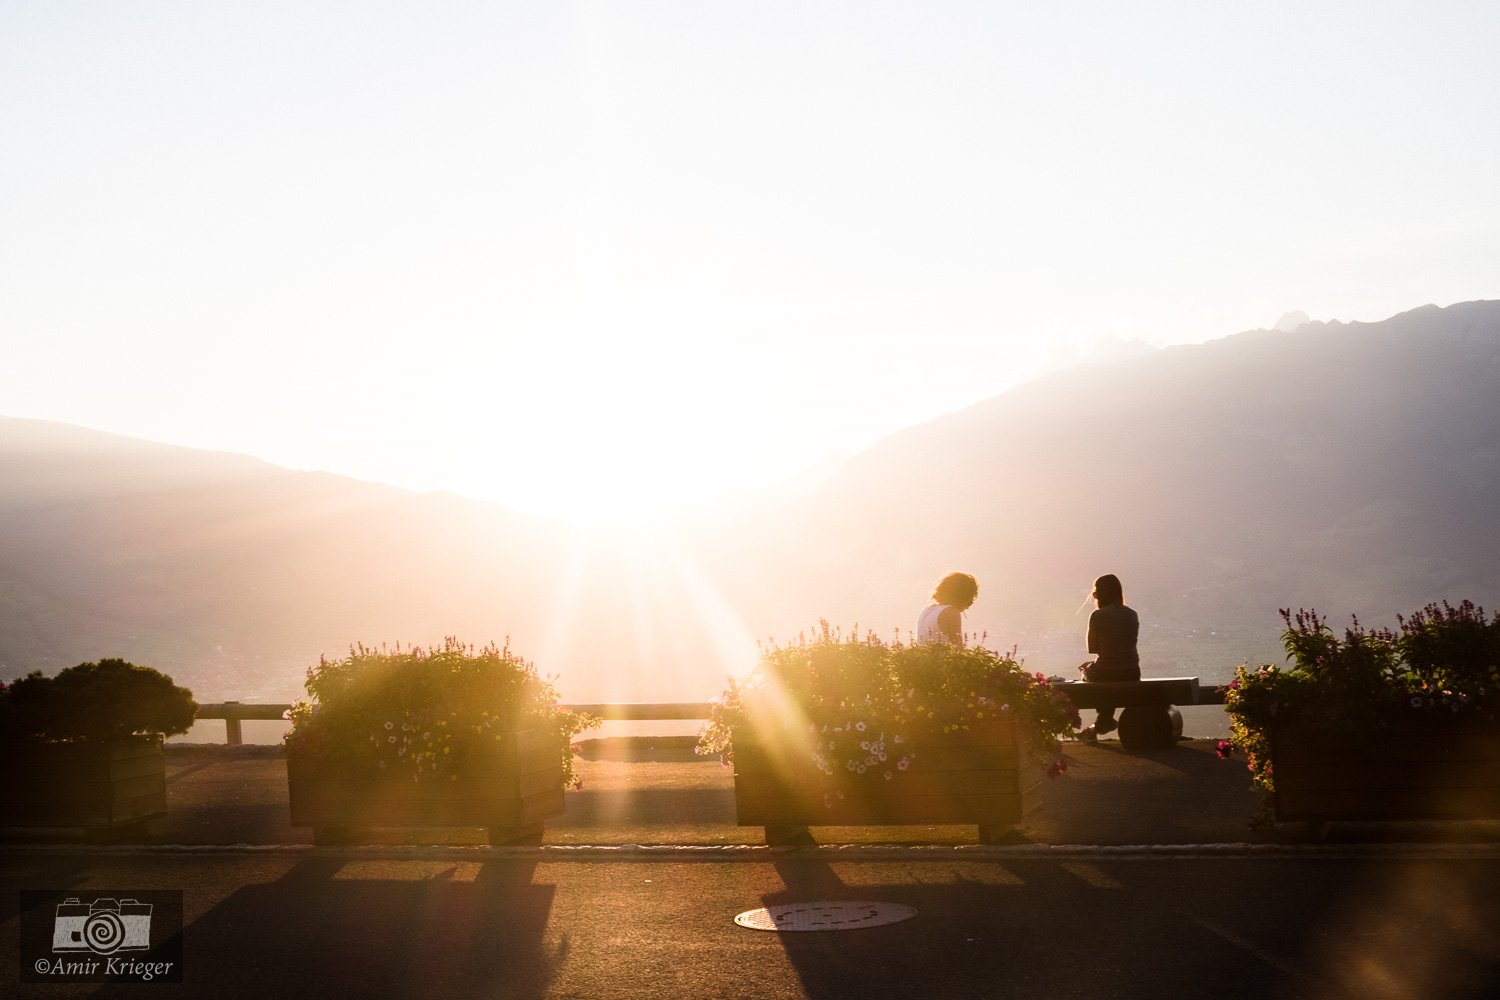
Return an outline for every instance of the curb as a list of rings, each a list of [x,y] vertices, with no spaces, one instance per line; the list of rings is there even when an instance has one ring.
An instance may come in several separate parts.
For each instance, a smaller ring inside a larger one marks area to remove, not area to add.
[[[803,847],[771,847],[763,845],[558,845],[493,847],[486,845],[358,845],[327,847],[303,844],[159,845],[16,845],[0,848],[0,855],[113,857],[126,856],[244,856],[273,854],[396,860],[524,860],[543,863],[668,861],[673,862],[769,862],[785,859],[827,862],[844,861],[932,862],[1072,859],[1082,857],[1116,860],[1267,859],[1310,858],[1346,860],[1455,860],[1500,859],[1500,843],[1456,844],[1277,845],[1224,843],[1165,845],[822,845]]]

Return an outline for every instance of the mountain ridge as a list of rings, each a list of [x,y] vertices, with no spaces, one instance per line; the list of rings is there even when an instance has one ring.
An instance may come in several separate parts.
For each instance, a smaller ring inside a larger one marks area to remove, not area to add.
[[[0,417],[0,669],[8,676],[116,654],[163,667],[208,699],[285,700],[298,694],[304,668],[357,642],[512,641],[575,700],[703,700],[753,659],[755,641],[786,641],[819,619],[886,632],[908,628],[936,578],[958,568],[980,577],[980,599],[966,620],[994,646],[1015,646],[1039,669],[1064,672],[1083,657],[1080,606],[1094,575],[1117,572],[1143,621],[1142,653],[1150,672],[1221,676],[1238,661],[1279,659],[1279,607],[1316,606],[1336,622],[1352,612],[1373,621],[1443,598],[1494,603],[1500,543],[1490,526],[1500,467],[1500,301],[1416,308],[1376,323],[1310,322],[1292,331],[1257,330],[1058,372],[890,436],[841,465],[796,499],[733,513],[681,536],[612,544],[485,502],[285,469],[246,456],[184,449],[40,421]]]

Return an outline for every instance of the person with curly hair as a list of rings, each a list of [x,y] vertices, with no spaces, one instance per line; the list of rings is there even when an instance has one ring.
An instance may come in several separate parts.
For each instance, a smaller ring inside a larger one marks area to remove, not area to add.
[[[919,614],[914,636],[918,643],[946,643],[962,647],[965,643],[961,614],[972,606],[977,596],[978,586],[976,579],[970,574],[954,572],[947,575],[939,582],[932,595],[932,603]]]

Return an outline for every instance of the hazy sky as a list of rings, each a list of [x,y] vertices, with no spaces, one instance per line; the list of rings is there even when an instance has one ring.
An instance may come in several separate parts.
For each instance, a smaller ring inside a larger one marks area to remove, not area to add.
[[[635,509],[770,482],[1120,341],[1190,343],[1272,324],[1290,309],[1321,319],[1377,320],[1418,305],[1500,297],[1500,4],[1477,2],[769,2],[164,2],[0,2],[0,414],[62,421],[420,488],[446,488],[541,512]]]

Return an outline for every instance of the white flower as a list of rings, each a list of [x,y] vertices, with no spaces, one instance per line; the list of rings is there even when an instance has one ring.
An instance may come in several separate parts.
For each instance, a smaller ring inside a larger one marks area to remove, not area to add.
[[[384,727],[387,731],[393,729],[393,722],[388,721],[384,723]]]
[[[903,771],[909,768],[911,759],[904,757],[897,763],[897,768]]]
[[[859,731],[862,732],[866,730],[866,724],[862,721],[857,723],[855,728]]]

